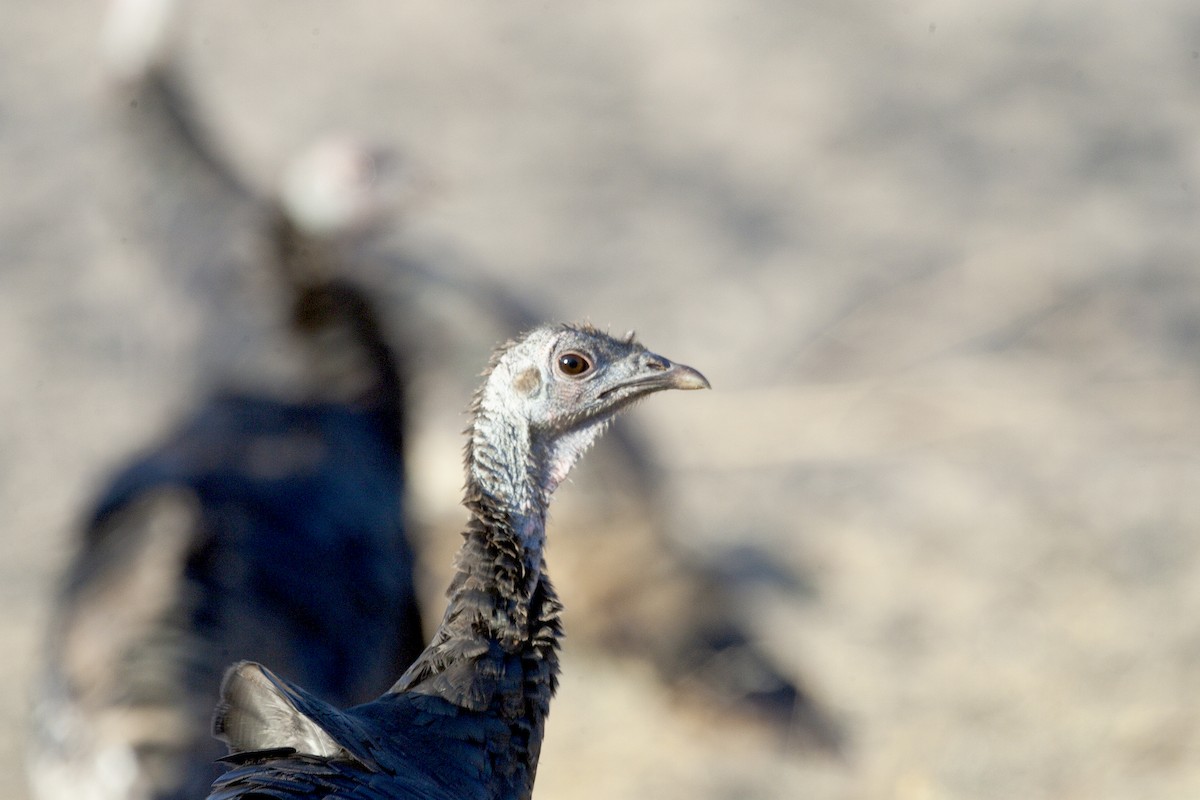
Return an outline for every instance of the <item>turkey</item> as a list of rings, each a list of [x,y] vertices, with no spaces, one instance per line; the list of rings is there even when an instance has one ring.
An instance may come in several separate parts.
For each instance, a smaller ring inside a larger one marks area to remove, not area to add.
[[[467,432],[465,500],[469,516],[450,589],[448,608],[429,645],[393,686],[377,700],[343,711],[253,662],[240,662],[227,673],[213,731],[230,745],[232,770],[216,782],[211,799],[328,797],[351,798],[527,798],[531,795],[546,717],[557,680],[561,608],[547,574],[543,554],[547,508],[554,490],[615,414],[640,399],[664,389],[707,389],[708,382],[698,371],[656,355],[630,337],[618,340],[590,327],[547,324],[497,349],[471,407],[472,419]]]
[[[212,703],[229,659],[248,657],[271,661],[284,673],[341,704],[360,702],[378,694],[425,644],[413,584],[413,556],[404,533],[402,498],[403,470],[400,382],[390,350],[381,337],[369,303],[349,283],[319,281],[296,287],[294,327],[309,350],[318,391],[307,401],[236,392],[219,393],[154,449],[118,473],[96,504],[61,589],[50,634],[42,689],[35,704],[31,775],[37,795],[48,800],[86,789],[95,798],[200,797],[219,773],[212,763],[223,751],[207,732]],[[287,223],[280,219],[281,243],[295,244]]]
[[[150,61],[141,76],[124,75],[142,113],[135,128],[146,165],[170,163],[189,191],[208,192],[203,201],[243,206],[265,229],[260,261],[249,265],[280,307],[262,309],[262,316],[278,323],[268,352],[296,363],[295,379],[281,386],[264,376],[254,388],[223,388],[110,478],[83,521],[79,547],[59,587],[32,714],[28,772],[34,797],[49,800],[70,796],[98,800],[159,800],[202,797],[222,771],[215,762],[226,750],[210,734],[211,711],[226,667],[233,658],[260,658],[337,703],[354,704],[375,697],[420,653],[425,641],[413,584],[413,557],[403,525],[404,378],[401,360],[393,349],[368,291],[342,274],[339,246],[369,225],[376,207],[369,152],[343,139],[323,142],[294,163],[279,201],[258,196],[212,153],[181,108],[169,71]],[[315,587],[305,577],[320,572],[322,579]],[[144,6],[125,2],[117,10]]]
[[[716,723],[755,746],[783,746],[806,758],[842,758],[852,749],[837,718],[825,707],[823,698],[807,685],[801,668],[777,659],[764,645],[773,632],[744,600],[748,589],[765,589],[794,597],[804,592],[803,580],[748,547],[716,558],[690,553],[674,530],[669,477],[663,474],[641,431],[624,420],[589,455],[579,485],[556,505],[555,567],[568,605],[575,612],[570,647],[583,658],[631,663],[639,672],[647,665],[682,722]],[[459,353],[503,337],[502,329],[528,328],[536,313],[499,286],[478,279],[467,266],[446,267],[452,256],[443,255],[440,266],[449,276],[472,274],[471,280],[437,282],[413,267],[394,271],[406,293],[422,297],[420,309],[406,304],[405,324],[432,318],[419,327],[438,336],[406,336],[404,347],[420,349],[410,357],[422,367],[410,397],[409,415],[415,425],[409,451],[414,463],[434,463],[453,445],[454,408],[443,398],[472,389],[447,372]],[[418,472],[409,479],[409,510],[416,523],[408,533],[427,571],[434,574],[451,559],[458,483]]]

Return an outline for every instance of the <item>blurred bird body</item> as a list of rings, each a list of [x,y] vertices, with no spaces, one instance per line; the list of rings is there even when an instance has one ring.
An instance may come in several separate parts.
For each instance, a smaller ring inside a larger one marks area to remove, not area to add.
[[[184,575],[204,596],[193,622],[202,637],[230,622],[233,602],[258,615],[276,616],[279,638],[258,647],[291,648],[283,663],[304,665],[298,670],[347,699],[367,695],[379,685],[362,678],[380,673],[366,661],[374,660],[392,668],[390,654],[406,640],[419,640],[419,632],[398,627],[415,622],[414,609],[402,607],[412,593],[411,556],[403,531],[399,488],[402,484],[401,460],[374,415],[336,404],[292,404],[256,397],[231,395],[216,398],[166,444],[119,475],[99,504],[90,531],[102,530],[107,519],[141,495],[165,488],[184,488],[194,495],[196,534]],[[359,637],[378,645],[378,652],[363,648]]]
[[[162,445],[118,474],[97,504],[79,553],[64,583],[48,656],[46,684],[34,713],[38,722],[31,774],[42,798],[63,796],[51,787],[104,783],[105,760],[123,753],[111,797],[196,797],[221,771],[211,763],[224,749],[207,735],[207,723],[225,665],[233,658],[262,658],[337,703],[352,704],[374,696],[420,651],[423,641],[412,581],[412,555],[403,533],[401,500],[402,464],[385,418],[340,404],[292,403],[229,394],[214,399]]]
[[[162,54],[133,60],[140,68],[123,73],[144,111],[131,129],[148,165],[171,158],[186,166],[187,185],[219,189],[225,203],[241,203],[264,225],[267,246],[247,274],[275,288],[274,304],[256,309],[265,319],[281,319],[272,334],[270,356],[297,365],[286,389],[269,375],[256,377],[254,390],[222,391],[204,402],[169,434],[114,475],[84,522],[80,546],[63,579],[47,641],[46,666],[35,698],[29,774],[35,797],[45,800],[84,794],[96,800],[158,800],[202,797],[222,770],[214,762],[225,750],[210,734],[211,715],[225,667],[238,658],[261,659],[341,705],[376,697],[424,645],[404,516],[404,386],[399,363],[366,290],[344,277],[335,238],[369,225],[374,195],[368,155],[346,139],[325,143],[300,161],[307,179],[280,201],[257,196],[208,144]],[[292,205],[309,201],[343,210],[312,232],[288,211]],[[137,15],[138,1],[115,5],[120,18]],[[233,334],[238,347],[262,349],[263,342]]]

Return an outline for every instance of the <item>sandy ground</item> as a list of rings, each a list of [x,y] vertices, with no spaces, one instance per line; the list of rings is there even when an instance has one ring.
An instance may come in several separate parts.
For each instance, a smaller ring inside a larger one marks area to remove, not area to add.
[[[673,530],[698,557],[718,561],[733,548],[754,547],[797,578],[795,590],[748,593],[765,644],[809,683],[847,727],[851,745],[843,765],[802,756],[673,707],[639,666],[568,656],[563,690],[551,718],[538,788],[539,798],[1200,798],[1200,276],[1200,15],[1190,3],[740,2],[257,2],[220,0],[190,10],[181,51],[208,119],[240,164],[266,182],[296,148],[329,131],[350,130],[402,149],[437,187],[397,234],[396,245],[430,263],[472,264],[552,316],[632,329],[660,351],[703,368],[716,391],[646,404],[633,415],[664,471]],[[106,469],[168,422],[223,354],[188,292],[107,211],[107,195],[124,180],[96,55],[97,4],[14,1],[0,9],[0,647],[0,769],[20,775],[22,732],[52,580],[70,553],[70,529]],[[173,252],[181,262],[220,257],[232,244],[209,237]],[[166,219],[181,229],[218,223],[212,219]],[[461,358],[475,370],[491,341]],[[22,800],[20,781],[8,779],[7,797]]]

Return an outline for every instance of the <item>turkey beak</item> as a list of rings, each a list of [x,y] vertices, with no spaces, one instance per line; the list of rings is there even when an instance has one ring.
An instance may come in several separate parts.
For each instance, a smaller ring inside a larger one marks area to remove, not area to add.
[[[694,390],[711,388],[709,381],[697,370],[687,365],[672,362],[664,357],[648,354],[644,365],[646,370],[650,375],[647,380],[648,383],[660,389]]]
[[[670,388],[684,390],[711,389],[711,385],[704,375],[690,366],[679,364],[672,364],[668,371]]]
[[[673,362],[661,356],[649,352],[645,352],[640,355],[632,376],[605,389],[599,394],[600,399],[619,394],[627,400],[670,389],[690,390],[711,388],[707,379],[698,371],[691,367]]]

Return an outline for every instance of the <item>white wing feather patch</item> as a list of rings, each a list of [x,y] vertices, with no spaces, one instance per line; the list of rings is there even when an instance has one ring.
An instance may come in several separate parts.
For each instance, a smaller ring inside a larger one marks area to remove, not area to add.
[[[213,734],[227,742],[232,753],[290,747],[300,753],[324,757],[345,755],[344,749],[316,723],[293,706],[266,675],[263,666],[252,662],[242,662],[229,669],[221,690],[222,699],[214,718]]]

